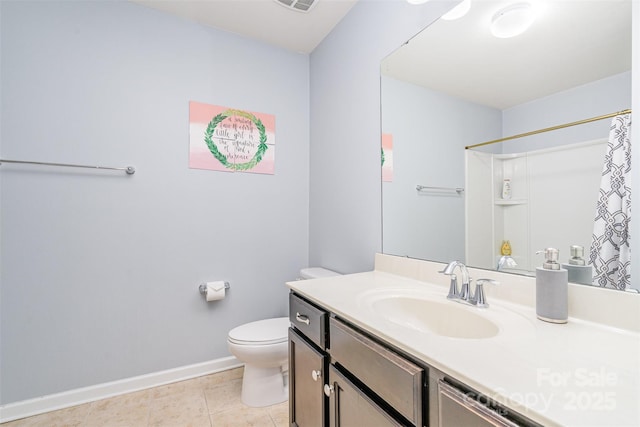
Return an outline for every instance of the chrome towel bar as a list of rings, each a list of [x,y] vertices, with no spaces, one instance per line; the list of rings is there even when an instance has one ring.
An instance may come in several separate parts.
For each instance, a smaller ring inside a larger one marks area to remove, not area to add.
[[[457,194],[461,194],[464,192],[464,188],[456,187],[438,187],[430,186],[416,185],[416,190],[419,191],[427,191],[431,190],[442,191],[453,191],[457,193]]]
[[[5,163],[23,164],[34,165],[56,166],[67,167],[86,168],[93,169],[114,170],[123,171],[130,175],[134,174],[136,170],[134,166],[118,167],[110,167],[100,166],[82,165],[74,164],[58,163],[44,162],[30,161],[12,160],[0,159],[0,164]]]

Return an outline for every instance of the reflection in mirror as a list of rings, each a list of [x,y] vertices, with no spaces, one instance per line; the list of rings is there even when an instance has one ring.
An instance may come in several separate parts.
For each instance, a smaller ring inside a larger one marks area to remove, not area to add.
[[[444,262],[458,259],[473,267],[496,269],[502,257],[502,271],[532,275],[543,260],[534,253],[549,246],[560,249],[560,262],[567,263],[579,250],[570,246],[582,246],[588,263],[595,217],[612,117],[465,150],[472,145],[631,109],[631,0],[535,1],[535,20],[525,32],[513,38],[495,38],[488,27],[493,16],[512,1],[472,0],[469,12],[457,20],[438,20],[381,62],[383,157],[383,253]],[[512,257],[507,264],[503,256]]]

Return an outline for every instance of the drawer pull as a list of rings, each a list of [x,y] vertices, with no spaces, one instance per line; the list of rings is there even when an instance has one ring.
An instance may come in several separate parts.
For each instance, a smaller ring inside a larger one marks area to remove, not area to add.
[[[321,378],[321,371],[319,370],[312,370],[311,376],[314,381],[318,381],[319,378]]]
[[[307,325],[311,324],[310,323],[308,316],[304,315],[302,315],[298,312],[296,312],[296,320],[299,322],[304,323]]]
[[[324,393],[327,397],[331,397],[332,392],[333,394],[334,389],[333,385],[325,384],[324,387]]]

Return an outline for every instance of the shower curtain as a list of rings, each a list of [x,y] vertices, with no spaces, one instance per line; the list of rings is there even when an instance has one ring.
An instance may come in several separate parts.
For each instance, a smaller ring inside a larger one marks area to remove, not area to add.
[[[611,124],[596,212],[592,243],[590,250],[590,262],[594,269],[593,285],[624,290],[631,286],[630,239],[631,197],[631,113],[614,117]]]

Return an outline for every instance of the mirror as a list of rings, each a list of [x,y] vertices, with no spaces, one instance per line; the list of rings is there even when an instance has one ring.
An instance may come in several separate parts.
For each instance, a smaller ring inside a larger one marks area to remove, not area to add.
[[[513,38],[497,38],[490,33],[489,24],[499,11],[514,1],[472,0],[469,12],[457,20],[439,19],[381,62],[381,79],[383,168],[383,253],[442,262],[458,259],[473,267],[496,269],[505,241],[517,265],[503,270],[519,274],[533,274],[543,260],[534,250],[556,246],[560,251],[560,262],[567,262],[570,256],[569,245],[582,245],[588,258],[605,147],[612,118],[604,119],[467,150],[467,146],[631,109],[631,0],[534,1],[537,17],[527,31]],[[499,201],[505,178],[510,179],[512,198]],[[595,165],[586,166],[585,152],[595,152]],[[553,161],[546,158],[548,152],[558,152]]]

